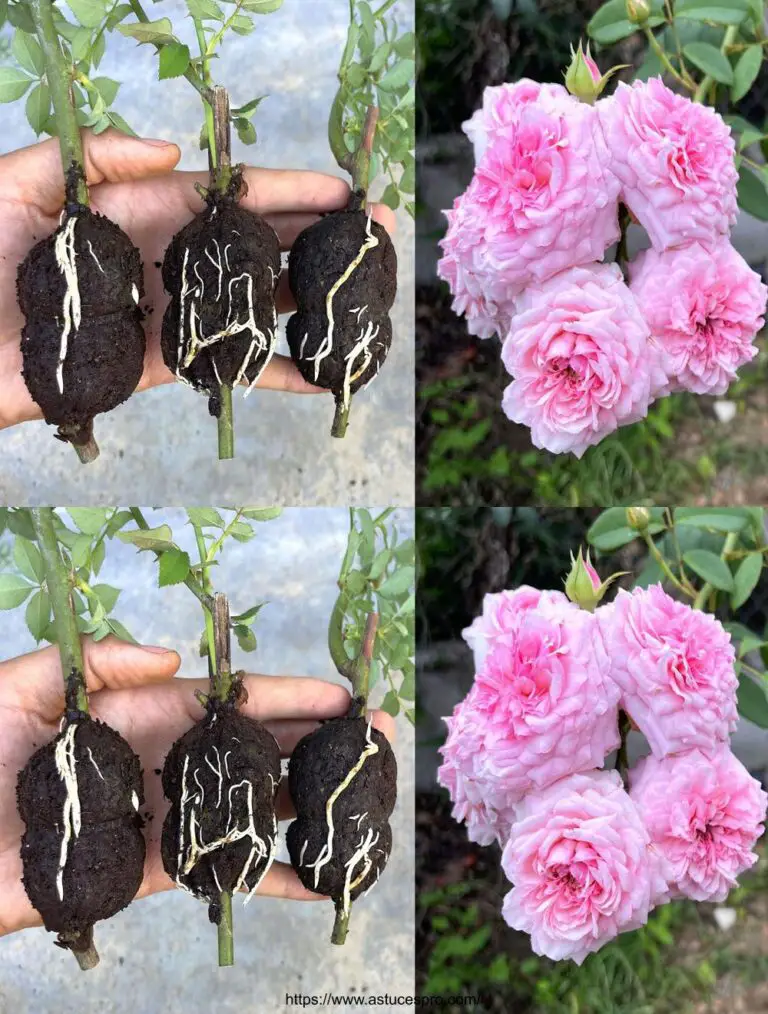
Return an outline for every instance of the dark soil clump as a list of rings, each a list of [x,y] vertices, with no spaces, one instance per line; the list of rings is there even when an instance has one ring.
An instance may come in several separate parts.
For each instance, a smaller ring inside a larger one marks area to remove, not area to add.
[[[17,785],[17,807],[26,827],[21,849],[24,888],[48,930],[59,934],[58,943],[75,951],[88,949],[94,923],[113,916],[133,901],[143,878],[145,847],[139,810],[144,801],[140,761],[129,745],[113,728],[82,714],[53,740],[34,754],[20,774]]]
[[[298,815],[287,832],[287,843],[292,864],[304,886],[310,890],[331,897],[337,909],[348,916],[350,903],[374,885],[385,868],[392,847],[392,832],[388,821],[396,803],[397,785],[397,768],[394,754],[384,735],[361,717],[335,719],[324,723],[318,730],[302,739],[294,751],[289,764],[289,789]]]
[[[35,245],[19,268],[17,279],[18,303],[26,319],[22,334],[23,373],[26,385],[48,423],[58,426],[57,437],[79,445],[90,441],[93,416],[110,410],[125,401],[135,390],[142,375],[145,349],[139,302],[143,295],[143,269],[138,249],[115,223],[83,206],[70,210],[54,234]]]
[[[275,800],[280,778],[280,756],[277,742],[263,725],[237,712],[232,705],[210,700],[206,717],[174,743],[163,768],[163,791],[172,804],[162,831],[162,855],[165,871],[180,886],[208,904],[211,921],[218,923],[221,917],[220,899],[222,893],[234,893],[244,888],[252,895],[271,864],[278,839]]]
[[[397,262],[395,250],[385,229],[361,210],[329,214],[302,232],[293,246],[289,260],[289,282],[299,310],[288,321],[287,336],[291,354],[305,380],[333,392],[336,402],[348,411],[350,397],[377,376],[389,351],[392,339],[392,326],[388,314],[394,302],[397,285]]]
[[[277,333],[275,294],[280,272],[280,252],[278,236],[264,218],[238,205],[237,198],[242,185],[240,173],[233,171],[233,183],[227,194],[209,192],[205,209],[174,237],[164,257],[162,272],[164,285],[171,297],[162,325],[162,350],[165,363],[177,378],[208,394],[211,415],[220,415],[220,386],[233,387],[245,380],[250,386],[256,382],[273,354]]]

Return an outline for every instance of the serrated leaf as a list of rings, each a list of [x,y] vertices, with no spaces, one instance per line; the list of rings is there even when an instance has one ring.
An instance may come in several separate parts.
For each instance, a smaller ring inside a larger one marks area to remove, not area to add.
[[[115,607],[122,590],[106,584],[97,584],[92,586],[92,591],[107,613],[111,612]]]
[[[400,702],[396,694],[390,689],[386,694],[381,704],[381,709],[393,717],[395,717],[399,714],[400,708]]]
[[[370,73],[378,73],[385,65],[389,56],[393,50],[392,42],[383,42],[377,47],[372,56],[368,68]]]
[[[162,553],[159,562],[159,586],[163,587],[180,583],[187,579],[190,569],[190,559],[188,553],[174,547]]]
[[[199,527],[211,527],[224,528],[225,523],[220,513],[213,508],[188,508],[186,512],[191,523]]]
[[[0,103],[8,103],[16,101],[24,95],[29,87],[33,84],[33,79],[19,70],[13,67],[0,67]]]
[[[396,91],[410,83],[414,76],[415,70],[415,64],[414,60],[408,59],[403,59],[392,67],[386,73],[378,82],[378,88],[383,91]]]
[[[731,95],[732,101],[737,102],[745,96],[755,81],[762,65],[763,49],[761,45],[754,45],[747,48],[740,56],[733,70],[733,85]]]
[[[747,555],[740,563],[733,577],[734,583],[734,589],[731,600],[732,609],[736,610],[742,606],[749,598],[757,585],[761,575],[763,566],[763,555],[759,551]]]
[[[683,50],[685,57],[698,68],[718,82],[729,85],[733,83],[734,78],[733,69],[726,55],[709,43],[697,41],[687,44]]]
[[[138,644],[136,640],[121,622],[113,618],[106,619],[107,632],[111,632],[121,640],[133,644]]]
[[[372,563],[369,572],[369,576],[371,580],[376,581],[383,575],[385,570],[393,555],[390,549],[384,549],[377,554]]]
[[[238,14],[230,20],[230,26],[235,33],[241,35],[248,35],[253,31],[254,25],[249,16]]]
[[[103,541],[99,541],[92,549],[90,561],[92,570],[94,574],[98,575],[104,562],[106,554],[106,548]]]
[[[67,0],[67,5],[71,10],[80,24],[88,28],[95,28],[99,26],[106,13],[106,3],[101,2],[101,0]]]
[[[413,567],[406,566],[398,570],[387,578],[377,590],[378,595],[384,598],[396,598],[408,592],[412,587],[415,577],[415,571]]]
[[[252,13],[264,15],[277,11],[283,5],[283,0],[244,0],[242,7]]]
[[[14,541],[13,558],[17,568],[27,578],[39,584],[43,583],[45,576],[45,570],[41,554],[36,544],[18,535]]]
[[[40,589],[33,594],[28,603],[25,612],[25,621],[30,632],[38,643],[43,640],[51,619],[51,612],[50,599],[47,591]]]
[[[691,549],[683,555],[684,564],[715,588],[732,593],[734,587],[733,576],[726,562],[714,553],[704,549]]]
[[[163,551],[173,548],[172,531],[168,525],[162,525],[152,529],[120,532],[116,535],[121,541],[135,545],[139,550],[156,550]]]
[[[279,517],[282,513],[283,507],[247,507],[242,510],[243,516],[252,520],[259,522],[265,522]]]
[[[106,523],[111,511],[109,508],[86,508],[68,507],[67,511],[72,520],[80,532],[85,534],[94,535],[98,534]]]
[[[29,92],[25,105],[25,114],[32,129],[38,137],[44,132],[51,113],[51,101],[49,87],[45,82],[40,82]]]
[[[393,210],[397,210],[400,204],[400,196],[398,188],[392,183],[388,184],[380,198],[380,202],[384,204]]]
[[[261,603],[240,614],[233,615],[231,618],[232,623],[247,626],[253,623],[265,603]]]
[[[129,136],[135,137],[139,136],[137,134],[120,114],[112,110],[107,112],[107,119],[111,125],[121,132]]]
[[[177,41],[174,36],[171,22],[167,17],[146,23],[140,22],[117,26],[121,34],[135,39],[140,43],[147,43],[164,45]]]
[[[233,117],[241,117],[250,118],[262,102],[267,96],[265,95],[256,98],[238,107],[234,107],[231,111]]]
[[[174,78],[182,75],[187,71],[190,61],[190,52],[187,45],[180,43],[172,43],[162,47],[159,54],[159,80]]]
[[[110,106],[114,101],[122,83],[106,77],[100,76],[92,79],[92,83],[102,98],[106,106]]]
[[[224,13],[221,7],[212,0],[187,0],[187,8],[192,16],[200,20],[209,20],[224,21]]]
[[[16,608],[23,603],[34,589],[33,585],[17,575],[4,573],[0,575],[0,610],[8,610]]]
[[[40,45],[35,37],[17,29],[14,35],[12,45],[12,52],[19,65],[25,70],[39,77],[43,75],[45,68],[45,61]]]

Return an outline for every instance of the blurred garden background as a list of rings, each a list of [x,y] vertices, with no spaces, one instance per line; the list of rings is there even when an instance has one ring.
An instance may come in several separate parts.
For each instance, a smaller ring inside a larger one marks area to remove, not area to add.
[[[573,506],[669,502],[724,504],[765,502],[768,489],[768,352],[760,342],[760,352],[722,399],[678,394],[654,404],[645,422],[624,428],[587,452],[581,460],[534,449],[526,428],[511,423],[500,409],[501,395],[510,378],[500,361],[497,342],[469,336],[463,320],[452,313],[447,287],[436,279],[437,245],[446,227],[442,212],[469,183],[473,167],[471,147],[460,126],[480,104],[484,87],[525,77],[560,83],[570,58],[570,45],[587,39],[586,26],[604,0],[418,0],[419,34],[417,109],[418,193],[416,329],[417,339],[417,452],[420,504],[462,505],[511,502]],[[656,74],[660,68],[643,35],[638,32],[612,46],[591,45],[602,70],[621,63],[630,65],[617,76],[624,80]],[[768,223],[742,211],[731,240],[741,254],[765,279],[768,262]],[[742,117],[763,131],[768,121],[768,65],[764,64],[750,92],[735,105],[728,101],[726,89],[719,89],[720,113]],[[719,40],[723,29],[691,21],[682,42]],[[762,163],[765,157],[759,145],[749,154]]]
[[[655,910],[645,928],[619,937],[578,967],[569,961],[556,963],[532,954],[527,936],[510,929],[501,917],[502,900],[511,887],[501,870],[499,846],[481,847],[469,841],[464,827],[452,820],[447,793],[436,785],[438,750],[446,734],[442,719],[467,692],[473,679],[472,653],[461,639],[461,632],[481,610],[484,594],[525,584],[562,590],[572,554],[590,545],[600,577],[627,570],[618,587],[659,580],[659,572],[644,540],[626,527],[624,511],[525,507],[423,508],[416,514],[420,562],[417,638],[418,672],[416,786],[417,975],[420,992],[451,997],[481,996],[480,1009],[521,1014],[764,1014],[768,1009],[768,850],[765,837],[758,848],[761,858],[722,905],[678,901]],[[747,547],[766,543],[765,515],[761,508],[675,512],[688,523],[675,525],[681,553],[721,553],[726,536],[722,529],[746,519],[741,536]],[[768,572],[764,567],[750,595],[734,610],[732,603],[741,597],[717,592],[716,613],[739,639],[754,635],[754,645],[768,637]],[[768,786],[768,719],[764,710],[756,713],[761,726],[742,718],[732,740],[733,750],[752,774]],[[749,651],[743,639],[744,658],[764,674],[768,662],[765,645]],[[669,532],[656,531],[655,541],[665,555],[671,550]],[[628,742],[631,764],[644,743],[633,731]]]

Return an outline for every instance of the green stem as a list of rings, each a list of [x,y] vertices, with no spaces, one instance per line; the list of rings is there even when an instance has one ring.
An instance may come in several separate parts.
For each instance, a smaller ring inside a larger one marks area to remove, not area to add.
[[[210,607],[203,602],[203,609],[208,649],[210,674],[212,674],[212,680],[216,673],[216,642],[213,617],[215,603],[212,599]],[[204,593],[210,597],[211,589],[207,571],[207,554],[202,529],[198,526],[192,525],[195,535],[200,560],[202,585]]]
[[[656,545],[647,529],[645,529],[642,534],[650,553],[668,580],[680,591],[688,597],[692,597],[693,592],[681,582],[670,568],[668,563]]]
[[[209,163],[212,175],[217,165],[217,154],[212,96],[211,79],[208,63],[207,48],[204,27],[200,20],[192,18],[200,51],[202,64],[202,76],[204,85],[209,93],[207,97],[203,95],[203,105],[208,143]]]
[[[218,962],[220,967],[234,966],[234,947],[232,913],[232,898],[230,892],[222,892],[220,896],[221,918],[218,927]]]
[[[82,141],[76,119],[75,108],[71,90],[72,81],[54,24],[52,0],[30,0],[30,9],[44,57],[47,83],[49,88],[58,132],[65,182],[66,202],[70,205],[89,206],[89,198],[85,174]]]
[[[714,80],[710,75],[706,75],[699,84],[696,90],[693,98],[695,102],[703,103],[707,93]],[[721,51],[724,55],[729,46],[733,43],[738,33],[738,26],[730,26],[726,29],[721,46]]]
[[[652,30],[646,26],[643,30],[650,45],[664,67],[675,79],[680,84],[688,90],[692,90],[690,83],[679,73],[670,61],[668,56],[657,40]]]
[[[183,75],[193,86],[205,101],[210,98],[209,90],[206,86],[205,82],[199,77],[191,66],[190,66]],[[138,21],[144,23],[149,23],[150,19],[142,7],[140,0],[128,0],[130,6],[136,16]],[[162,49],[165,43],[154,43],[155,47],[158,52]]]
[[[335,403],[335,411],[331,431],[332,436],[338,438],[343,438],[347,431],[351,406],[351,395],[349,402],[345,407],[341,398],[338,398]]]
[[[195,579],[191,574],[185,579],[184,583],[200,602],[205,609],[213,610],[213,599]],[[136,522],[138,528],[145,531],[150,530],[150,526],[144,517],[143,512],[137,507],[128,507],[129,511]],[[155,551],[156,558],[159,558],[161,552]]]
[[[708,598],[714,589],[712,583],[706,582],[699,591],[693,604],[694,608],[701,610],[705,607]],[[724,562],[728,555],[733,549],[737,543],[738,539],[738,533],[727,533],[720,556]]]
[[[351,911],[344,914],[342,904],[337,904],[335,910],[335,919],[331,939],[332,944],[342,945],[345,943],[348,932]]]
[[[219,460],[228,460],[234,458],[234,443],[233,410],[232,387],[222,384],[219,389],[221,410],[217,420],[218,432],[218,454]]]
[[[67,711],[87,714],[89,709],[81,641],[71,597],[69,577],[60,549],[54,526],[54,515],[52,507],[31,508],[32,520],[45,570],[46,583],[53,613],[53,624],[62,667]]]

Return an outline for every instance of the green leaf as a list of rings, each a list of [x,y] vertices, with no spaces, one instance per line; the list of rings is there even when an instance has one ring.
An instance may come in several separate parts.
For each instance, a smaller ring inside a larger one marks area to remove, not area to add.
[[[189,47],[181,43],[172,43],[161,48],[159,55],[159,80],[178,77],[184,74],[189,67],[190,59]]]
[[[139,550],[154,550],[163,551],[173,548],[172,531],[168,525],[162,525],[153,529],[122,532],[116,534],[121,541],[135,545]]]
[[[282,6],[284,0],[244,0],[242,7],[252,13],[263,15],[275,12]]]
[[[22,97],[33,82],[33,79],[22,72],[12,67],[0,67],[0,103],[9,103],[17,100]]]
[[[393,717],[397,716],[400,710],[400,702],[396,694],[391,690],[386,693],[386,694],[381,704],[381,709]]]
[[[384,91],[396,91],[410,83],[414,77],[415,69],[415,64],[414,60],[408,59],[403,59],[392,67],[378,82],[378,88]]]
[[[92,591],[107,613],[111,612],[114,608],[121,593],[121,590],[106,584],[97,584],[92,587]]]
[[[91,554],[91,568],[97,576],[104,562],[106,554],[106,549],[103,541],[99,541],[95,545]]]
[[[231,19],[230,26],[235,33],[241,35],[247,35],[251,33],[255,27],[252,21],[248,16],[238,14]]]
[[[233,120],[236,131],[241,142],[247,145],[256,144],[257,136],[256,129],[249,119],[242,117],[238,117]]]
[[[25,580],[17,575],[4,573],[6,574],[0,574],[0,610],[8,610],[16,608],[24,602],[29,595],[34,590],[34,586],[30,584]]]
[[[392,552],[388,549],[384,549],[377,554],[372,563],[369,573],[370,580],[377,581],[384,573],[388,564],[392,558]]]
[[[765,687],[761,685],[743,670],[739,671],[739,683],[737,691],[738,712],[750,721],[762,728],[768,728],[768,698]]]
[[[741,561],[734,575],[734,589],[731,600],[732,609],[736,610],[748,600],[755,588],[761,576],[763,564],[763,557],[761,552],[752,552]]]
[[[109,508],[78,508],[72,507],[67,509],[69,515],[80,532],[90,535],[95,535],[99,534],[102,528],[106,523],[111,511]]]
[[[722,2],[709,3],[704,0],[689,0],[689,2],[675,5],[675,17],[702,22],[710,22],[723,25],[738,25],[744,20],[749,10],[749,0],[726,0]]]
[[[91,536],[82,534],[75,537],[72,543],[71,550],[71,557],[73,565],[77,568],[84,567],[88,561],[91,548]]]
[[[190,559],[188,554],[176,547],[163,551],[159,561],[159,586],[163,587],[180,583],[186,580],[190,570]]]
[[[625,0],[610,0],[596,12],[587,25],[587,33],[592,39],[605,45],[609,45],[639,31],[638,26],[627,19]],[[655,15],[650,17],[646,23],[651,28],[656,27],[664,22],[664,18]]]
[[[0,0],[0,28],[5,23],[7,19],[8,7],[8,0]]]
[[[251,652],[257,649],[257,640],[253,631],[247,625],[236,624],[233,629],[239,645],[242,651]]]
[[[674,514],[676,524],[689,526],[726,533],[736,533],[741,531],[749,524],[750,516],[747,508],[718,509],[696,508],[676,508]]]
[[[25,621],[32,635],[38,643],[43,640],[51,619],[51,612],[50,599],[47,591],[40,589],[33,594],[28,603],[25,613]]]
[[[279,517],[282,513],[283,507],[268,507],[264,508],[254,507],[247,507],[242,510],[243,516],[252,520],[259,522],[265,522]]]
[[[742,165],[739,170],[739,177],[737,187],[738,203],[741,208],[758,219],[768,222],[768,192],[762,179],[755,175],[746,165]]]
[[[107,633],[111,632],[122,641],[134,644],[138,643],[135,639],[121,622],[113,618],[109,618],[105,625]],[[107,634],[94,637],[99,640]]]
[[[729,85],[733,83],[734,78],[733,69],[727,57],[716,47],[706,42],[691,42],[685,46],[683,51],[686,58],[697,67],[716,81]]]
[[[186,512],[188,516],[190,523],[198,527],[209,527],[224,528],[225,524],[224,520],[219,512],[212,508],[188,508]]]
[[[267,96],[265,95],[256,98],[239,107],[235,107],[231,111],[233,117],[241,117],[250,118],[261,103]]]
[[[734,81],[731,93],[732,101],[737,102],[744,97],[752,86],[761,68],[763,55],[763,48],[759,45],[754,45],[747,48],[738,59],[733,72]]]
[[[15,58],[22,68],[40,78],[45,73],[45,62],[41,47],[35,37],[17,29],[12,42],[12,52]]]
[[[136,39],[139,43],[166,44],[178,41],[174,36],[171,21],[167,18],[162,18],[155,21],[145,23],[139,22],[118,26],[118,31],[125,36]]]
[[[240,614],[234,615],[231,618],[232,623],[247,626],[253,623],[265,603],[260,603],[260,604],[251,608]]]
[[[101,76],[92,79],[92,83],[103,100],[106,106],[110,106],[114,102],[121,84],[121,83],[107,77]]]
[[[715,588],[732,593],[734,587],[733,576],[727,564],[721,558],[711,551],[702,549],[692,549],[685,553],[683,557],[684,563],[692,570]]]
[[[627,525],[626,508],[616,507],[604,510],[587,532],[587,539],[592,546],[603,551],[612,551],[619,548],[640,537],[640,533]],[[655,534],[664,529],[663,523],[652,523],[648,526],[651,534]]]
[[[380,202],[391,208],[393,210],[397,210],[400,204],[400,195],[398,189],[393,183],[388,184],[380,198]]]
[[[99,26],[106,13],[106,3],[102,3],[101,0],[67,0],[67,6],[71,9],[80,25],[90,28],[95,28]]]
[[[413,567],[402,567],[385,580],[377,590],[378,595],[384,598],[395,598],[409,591],[413,584],[415,576],[415,571]]]
[[[187,0],[187,8],[192,16],[200,20],[211,20],[224,21],[224,13],[221,7],[212,0]]]
[[[117,129],[128,136],[136,137],[139,136],[135,132],[121,115],[114,111],[110,110],[107,114],[108,121]]]
[[[32,18],[28,4],[15,2],[7,7],[8,22],[15,27],[19,28],[31,35],[35,34],[36,30],[34,22]]]
[[[105,32],[97,35],[90,51],[90,58],[94,68],[98,68],[103,58],[106,48]]]
[[[42,584],[45,577],[45,570],[41,554],[36,544],[18,535],[14,541],[13,558],[17,568],[23,575],[38,584]]]
[[[383,69],[392,50],[392,42],[384,42],[376,48],[369,64],[368,70],[372,73],[377,73]]]

